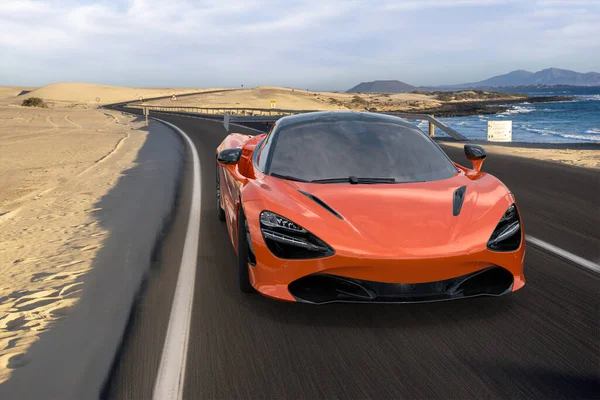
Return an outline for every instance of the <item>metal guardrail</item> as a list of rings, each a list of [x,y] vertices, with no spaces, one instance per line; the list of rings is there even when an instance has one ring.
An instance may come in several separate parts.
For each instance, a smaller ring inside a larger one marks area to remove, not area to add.
[[[172,98],[173,94],[178,98],[185,97],[189,97],[199,95],[211,94],[229,91],[238,89],[216,89],[218,90],[202,91],[198,92],[178,93],[176,92],[171,95],[161,96],[155,97],[151,97],[140,100],[130,100],[122,102],[104,104],[103,107],[128,106],[135,104],[141,104],[148,101],[166,100]]]
[[[275,121],[283,116],[312,112],[323,111],[321,110],[293,110],[266,108],[230,107],[217,107],[177,106],[162,106],[139,103],[140,102],[131,102],[125,106],[131,108],[146,109],[150,111],[176,112],[201,115],[213,119],[222,119],[226,113],[230,115],[231,122],[249,122],[258,123],[262,122],[267,123]],[[435,127],[439,128],[452,138],[459,141],[467,141],[466,137],[429,114],[416,114],[400,112],[381,112],[384,114],[396,116],[407,119],[428,121],[429,125],[429,136],[435,136]]]
[[[204,114],[221,115],[227,113],[231,115],[242,116],[281,116],[320,111],[323,110],[291,110],[270,108],[228,107],[209,107],[187,106],[160,106],[141,103],[137,102],[127,104],[127,107],[141,109],[146,108],[150,110],[170,112],[184,112]]]
[[[389,112],[385,114],[397,116],[402,118],[420,120],[425,120],[429,122],[429,132],[430,136],[434,136],[434,130],[433,126],[436,126],[446,133],[451,137],[457,140],[464,141],[468,140],[467,138],[455,130],[451,128],[431,115],[427,114],[414,114],[398,112]]]

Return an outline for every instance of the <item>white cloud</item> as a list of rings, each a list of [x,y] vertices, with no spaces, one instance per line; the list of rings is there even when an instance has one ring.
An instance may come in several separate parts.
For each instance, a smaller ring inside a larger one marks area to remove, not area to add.
[[[0,5],[0,13],[34,13],[45,12],[50,9],[50,5],[41,1],[29,0],[4,0]]]
[[[600,64],[600,55],[589,50],[599,48],[599,2],[542,0],[534,2],[515,0],[379,0],[319,0],[228,0],[140,0],[120,1],[88,0],[83,4],[74,0],[49,1],[19,0],[1,0],[0,5],[0,23],[3,33],[0,37],[0,71],[5,83],[17,83],[14,79],[24,79],[24,71],[32,71],[26,84],[38,84],[77,76],[84,80],[107,83],[150,86],[174,84],[213,86],[232,85],[242,79],[249,84],[280,84],[310,86],[311,82],[328,83],[330,88],[343,88],[354,81],[385,78],[405,80],[413,84],[450,83],[474,80],[511,69],[536,67],[542,62],[561,67],[565,61],[586,71]],[[33,61],[40,68],[30,68]]]
[[[425,9],[446,8],[469,7],[486,7],[505,4],[509,4],[516,0],[419,0],[399,0],[395,1],[392,1],[386,4],[385,8],[389,10],[416,10]]]
[[[569,7],[578,6],[591,6],[600,7],[600,1],[596,0],[538,0],[537,3],[540,6],[565,6]]]

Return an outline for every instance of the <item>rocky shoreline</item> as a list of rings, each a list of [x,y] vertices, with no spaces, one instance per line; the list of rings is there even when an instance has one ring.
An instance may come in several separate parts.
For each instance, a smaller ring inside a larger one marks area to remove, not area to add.
[[[536,103],[542,103],[574,100],[574,97],[562,96],[537,96],[525,97],[518,98],[478,101],[449,102],[436,107],[422,109],[417,111],[413,111],[397,110],[398,112],[420,114],[432,114],[437,117],[457,117],[495,114],[504,112],[508,110],[507,104]]]

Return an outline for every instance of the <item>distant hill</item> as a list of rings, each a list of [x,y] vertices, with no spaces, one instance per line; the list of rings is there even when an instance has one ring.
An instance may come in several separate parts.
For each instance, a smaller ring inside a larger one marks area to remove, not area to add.
[[[360,92],[363,93],[393,93],[410,92],[417,89],[416,87],[400,81],[396,80],[377,80],[379,81],[368,82],[364,82],[348,90],[347,92],[352,93]]]
[[[448,85],[442,86],[448,88],[485,88],[505,86],[519,86],[546,85],[550,86],[557,85],[582,86],[600,86],[600,73],[593,72],[583,73],[555,68],[549,68],[536,72],[531,72],[523,70],[516,70],[503,75],[496,76],[482,81],[457,85]]]

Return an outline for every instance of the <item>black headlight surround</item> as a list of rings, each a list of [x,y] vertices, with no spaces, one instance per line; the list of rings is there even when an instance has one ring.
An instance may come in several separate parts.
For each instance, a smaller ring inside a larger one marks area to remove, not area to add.
[[[516,205],[513,203],[507,210],[496,227],[487,243],[487,248],[490,250],[500,252],[506,252],[515,251],[519,249],[522,239],[522,226],[520,217]]]
[[[265,242],[272,254],[281,259],[292,259],[296,260],[324,258],[335,254],[335,251],[325,242],[307,230],[288,219],[271,211],[265,210],[260,213],[260,226],[262,235]]]

